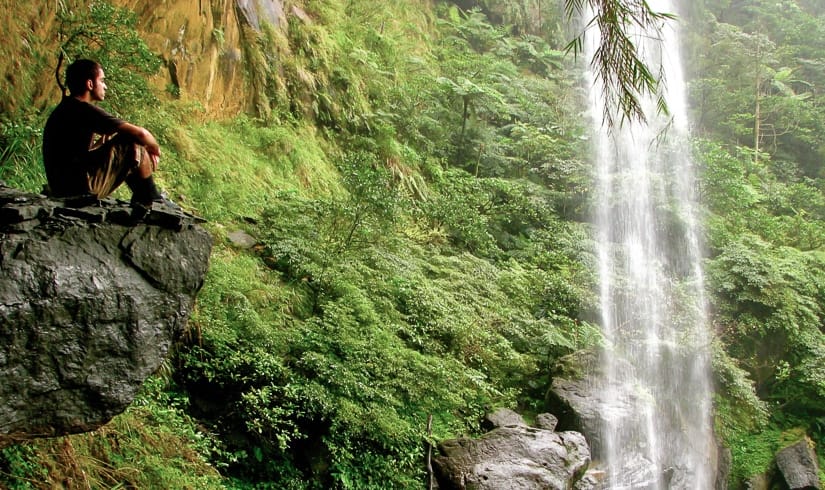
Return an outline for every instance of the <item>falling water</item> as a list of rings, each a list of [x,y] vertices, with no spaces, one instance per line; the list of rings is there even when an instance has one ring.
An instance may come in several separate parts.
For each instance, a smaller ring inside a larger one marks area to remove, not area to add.
[[[659,33],[644,33],[636,37],[640,52],[654,73],[660,65],[665,78],[665,98],[671,115],[656,115],[655,99],[646,102],[647,123],[627,122],[608,131],[601,121],[604,102],[598,80],[591,74],[590,108],[593,113],[599,196],[595,220],[597,225],[602,325],[607,346],[603,350],[598,388],[605,400],[600,408],[600,433],[594,437],[594,459],[605,469],[607,489],[711,489],[715,475],[715,447],[712,434],[707,323],[693,189],[694,180],[687,135],[685,84],[679,59],[677,23],[669,20]],[[650,7],[659,12],[676,12],[669,0],[650,0]]]

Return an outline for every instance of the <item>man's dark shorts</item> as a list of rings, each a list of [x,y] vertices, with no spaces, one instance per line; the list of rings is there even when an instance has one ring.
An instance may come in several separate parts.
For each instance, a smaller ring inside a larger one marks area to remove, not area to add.
[[[103,199],[107,197],[122,184],[131,172],[136,171],[144,156],[145,148],[120,135],[116,135],[90,151],[87,158],[81,164],[85,167],[88,180],[88,192],[94,195],[99,199]]]

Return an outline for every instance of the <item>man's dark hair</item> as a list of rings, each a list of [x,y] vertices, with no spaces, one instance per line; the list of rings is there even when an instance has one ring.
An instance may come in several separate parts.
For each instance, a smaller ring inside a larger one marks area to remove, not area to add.
[[[66,71],[66,84],[72,96],[80,95],[86,92],[87,88],[86,84],[87,80],[94,80],[101,69],[101,65],[93,60],[85,59],[78,59],[69,66]]]

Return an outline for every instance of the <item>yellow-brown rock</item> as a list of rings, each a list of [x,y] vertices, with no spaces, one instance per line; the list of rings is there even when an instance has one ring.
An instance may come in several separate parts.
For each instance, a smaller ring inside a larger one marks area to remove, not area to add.
[[[283,2],[278,0],[111,0],[111,4],[134,11],[138,17],[138,30],[151,49],[163,58],[166,67],[151,81],[162,92],[167,86],[174,86],[182,99],[198,101],[210,116],[230,116],[246,110],[260,110],[258,97],[247,73],[248,68],[246,43],[255,44],[255,38],[268,28],[285,29],[286,21]],[[0,30],[6,39],[0,45],[0,73],[8,94],[0,99],[0,111],[12,113],[23,107],[44,107],[56,103],[60,94],[53,75],[57,60],[58,35],[57,10],[62,2],[16,2],[0,0]],[[89,2],[74,2],[76,9]]]

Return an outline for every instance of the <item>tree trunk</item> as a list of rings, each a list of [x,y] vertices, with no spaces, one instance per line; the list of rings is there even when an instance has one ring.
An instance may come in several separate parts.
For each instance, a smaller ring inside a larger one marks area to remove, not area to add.
[[[464,137],[466,129],[467,121],[469,117],[469,96],[467,95],[462,96],[463,102],[463,106],[462,123],[460,135],[460,146],[463,146]]]
[[[761,43],[759,37],[757,37],[756,56],[755,96],[754,123],[754,166],[758,165],[759,161],[761,122]]]

